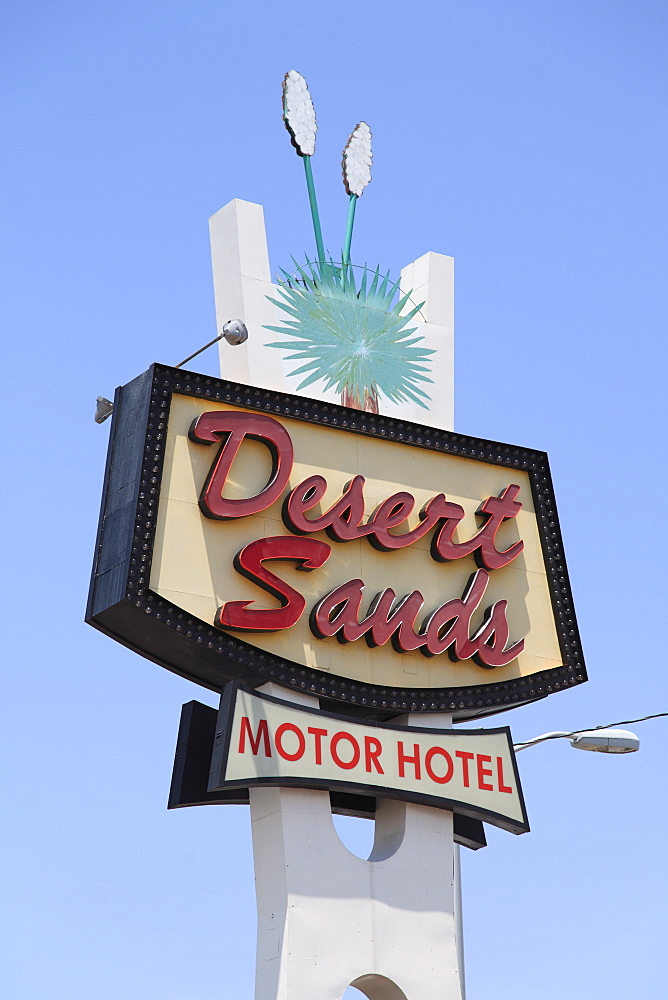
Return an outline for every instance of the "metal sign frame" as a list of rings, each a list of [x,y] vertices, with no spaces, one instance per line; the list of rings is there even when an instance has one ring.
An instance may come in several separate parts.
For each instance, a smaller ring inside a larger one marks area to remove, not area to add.
[[[231,679],[255,687],[270,680],[320,697],[322,706],[371,719],[388,719],[404,712],[452,712],[454,719],[479,718],[535,700],[586,681],[587,677],[573,604],[547,457],[543,452],[490,441],[289,394],[251,387],[156,364],[116,392],[95,556],[85,621],[134,651],[196,683],[219,692]],[[148,585],[155,534],[170,401],[173,393],[227,403],[275,415],[401,443],[526,472],[529,476],[563,665],[524,677],[466,687],[434,688],[396,688],[361,683],[287,661],[193,616],[152,592]]]

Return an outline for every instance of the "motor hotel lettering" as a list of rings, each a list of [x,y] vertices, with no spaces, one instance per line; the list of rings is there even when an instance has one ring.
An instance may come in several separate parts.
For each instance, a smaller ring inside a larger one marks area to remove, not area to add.
[[[271,696],[259,695],[232,683],[224,689],[219,712],[209,780],[209,791],[263,784],[337,788],[368,794],[382,790],[384,796],[411,800],[456,810],[521,834],[528,826],[509,729],[467,730],[437,730],[395,725],[376,725],[290,704]]]
[[[528,475],[524,472],[301,422],[174,394],[172,401],[150,588],[219,629],[292,661],[362,681],[419,687],[462,686],[521,676],[561,664]]]

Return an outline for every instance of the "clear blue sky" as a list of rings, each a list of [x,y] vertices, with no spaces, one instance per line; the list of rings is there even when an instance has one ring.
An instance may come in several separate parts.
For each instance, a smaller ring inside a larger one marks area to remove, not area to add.
[[[308,78],[321,123],[315,169],[327,235],[339,245],[347,206],[338,175],[341,145],[360,117],[374,129],[375,177],[359,206],[354,258],[397,269],[429,249],[457,258],[457,428],[463,432],[543,449],[550,455],[590,682],[497,719],[521,739],[552,729],[575,729],[666,710],[665,547],[666,137],[665,133],[667,8],[660,0],[465,0],[314,3],[9,0],[4,9],[3,199],[4,575],[6,792],[4,995],[13,1000],[204,1000],[253,998],[254,901],[248,812],[242,807],[165,811],[180,705],[194,697],[213,705],[215,697],[139,658],[82,624],[109,426],[93,424],[94,401],[157,361],[174,364],[216,334],[206,218],[233,197],[264,203],[274,268],[312,247],[302,173],[280,121],[280,81],[285,70],[296,67]],[[563,740],[519,756],[532,833],[519,837],[490,829],[488,849],[464,857],[468,1000],[658,997],[666,980],[665,719],[639,725],[641,753],[620,757],[574,753]],[[215,353],[207,353],[200,369],[216,373]]]

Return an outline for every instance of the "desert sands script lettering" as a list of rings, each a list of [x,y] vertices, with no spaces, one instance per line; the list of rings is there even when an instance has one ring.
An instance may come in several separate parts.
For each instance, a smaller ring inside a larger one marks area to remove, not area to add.
[[[344,644],[363,638],[371,647],[391,643],[398,652],[420,651],[428,657],[447,652],[452,660],[470,659],[487,668],[506,666],[524,650],[524,638],[508,646],[507,600],[500,600],[485,609],[484,620],[471,636],[471,618],[484,599],[491,571],[509,565],[525,547],[521,539],[503,551],[496,547],[496,535],[503,522],[516,517],[522,506],[516,499],[520,486],[510,483],[499,496],[486,499],[476,513],[484,522],[475,535],[467,541],[454,541],[455,530],[466,513],[461,505],[448,501],[442,493],[431,498],[420,511],[418,526],[397,535],[391,531],[405,525],[416,504],[410,492],[393,493],[364,521],[364,477],[358,474],[347,484],[341,496],[326,512],[308,518],[326,494],[327,480],[321,475],[310,476],[290,491],[283,501],[283,521],[292,535],[260,538],[244,546],[234,559],[235,570],[280,601],[278,609],[255,608],[252,601],[226,601],[218,610],[214,621],[219,628],[250,632],[271,632],[293,627],[307,608],[305,597],[264,565],[273,561],[291,561],[302,571],[319,570],[330,557],[332,545],[308,536],[321,530],[338,543],[364,538],[382,552],[400,550],[432,532],[431,558],[442,563],[472,556],[478,567],[460,598],[452,599],[423,616],[424,598],[418,589],[399,599],[390,587],[375,595],[365,615],[362,611],[364,581],[353,578],[320,599],[310,611],[310,631],[318,638],[335,637]],[[259,514],[281,498],[293,469],[294,449],[289,433],[279,421],[266,415],[240,412],[214,411],[201,414],[193,423],[188,436],[195,444],[221,443],[198,500],[203,516],[224,521]],[[222,494],[234,459],[246,437],[264,444],[272,457],[272,473],[266,486],[253,497],[228,500]]]

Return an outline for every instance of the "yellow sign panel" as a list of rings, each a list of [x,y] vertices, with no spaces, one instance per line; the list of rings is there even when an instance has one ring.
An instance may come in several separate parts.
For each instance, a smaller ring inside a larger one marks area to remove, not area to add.
[[[504,683],[556,668],[563,664],[530,480],[527,471],[309,422],[274,413],[260,418],[252,409],[176,393],[171,398],[149,588],[186,613],[281,659],[361,684],[406,689],[445,689]],[[309,523],[319,520],[327,529],[311,531]],[[283,618],[258,613],[283,609]],[[398,547],[403,534],[411,541]]]

